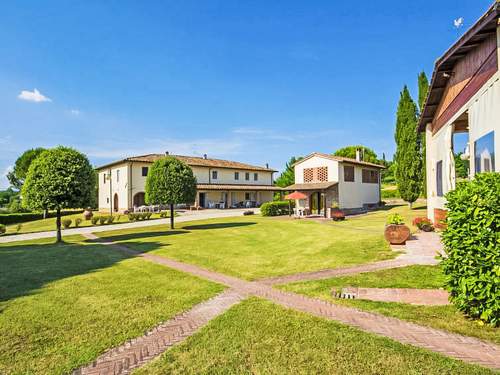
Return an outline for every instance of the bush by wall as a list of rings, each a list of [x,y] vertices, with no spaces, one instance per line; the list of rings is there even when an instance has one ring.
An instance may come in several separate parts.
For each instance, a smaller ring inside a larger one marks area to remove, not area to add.
[[[447,227],[443,233],[442,238],[447,256],[442,262],[443,270],[447,277],[447,287],[450,292],[452,302],[463,312],[472,318],[486,322],[496,326],[500,326],[500,173],[484,173],[476,175],[474,181],[458,183],[456,189],[446,195],[448,212],[446,221]]]
[[[260,210],[262,216],[273,216],[288,215],[290,214],[289,207],[289,202],[287,201],[273,201],[271,202],[267,202],[261,205]],[[294,204],[294,202],[291,202],[291,206],[293,210]]]
[[[43,212],[30,212],[28,213],[16,213],[0,214],[0,224],[6,225],[26,222],[43,219]],[[84,211],[82,210],[66,210],[61,212],[61,216],[63,216],[81,213]],[[48,211],[47,218],[55,217],[56,213],[52,211]]]
[[[6,228],[5,225],[1,224],[0,225],[0,235],[2,235],[6,232]]]

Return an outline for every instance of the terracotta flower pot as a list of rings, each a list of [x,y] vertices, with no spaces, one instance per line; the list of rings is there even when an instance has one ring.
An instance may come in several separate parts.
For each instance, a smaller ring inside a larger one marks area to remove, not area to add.
[[[93,217],[93,213],[91,209],[87,208],[89,209],[87,209],[83,212],[83,216],[85,220],[89,220]]]
[[[331,218],[335,221],[340,221],[345,219],[345,215],[343,211],[339,209],[333,208],[331,210]]]
[[[390,224],[386,225],[384,235],[387,241],[391,244],[397,245],[401,244],[405,244],[405,242],[409,239],[410,235],[410,229],[406,225],[400,224]]]

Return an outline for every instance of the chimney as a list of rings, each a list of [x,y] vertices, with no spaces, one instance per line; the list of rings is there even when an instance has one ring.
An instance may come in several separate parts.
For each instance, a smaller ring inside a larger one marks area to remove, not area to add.
[[[165,151],[165,155],[169,156],[167,155],[169,155],[169,151]]]
[[[207,159],[207,154],[204,154],[203,157],[205,159]]]
[[[356,149],[356,161],[361,161],[361,156],[360,149]]]
[[[269,165],[270,164],[266,163],[266,169],[269,169]]]

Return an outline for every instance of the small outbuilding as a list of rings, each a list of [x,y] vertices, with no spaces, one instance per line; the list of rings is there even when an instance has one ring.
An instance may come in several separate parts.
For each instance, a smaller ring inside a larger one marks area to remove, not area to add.
[[[368,162],[362,161],[359,152],[356,159],[335,156],[316,152],[309,155],[294,164],[295,176],[295,183],[285,188],[284,190],[301,192],[307,197],[296,201],[296,208],[311,215],[317,215],[330,218],[332,209],[338,208],[350,212],[361,211],[378,206],[381,200],[381,191],[380,172],[385,166]]]

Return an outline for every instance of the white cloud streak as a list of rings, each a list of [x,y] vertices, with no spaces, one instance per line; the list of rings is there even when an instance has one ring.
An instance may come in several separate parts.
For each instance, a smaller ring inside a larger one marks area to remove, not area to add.
[[[42,102],[51,102],[52,100],[46,96],[42,94],[35,88],[33,91],[23,90],[21,92],[17,97],[21,100],[39,103]]]

